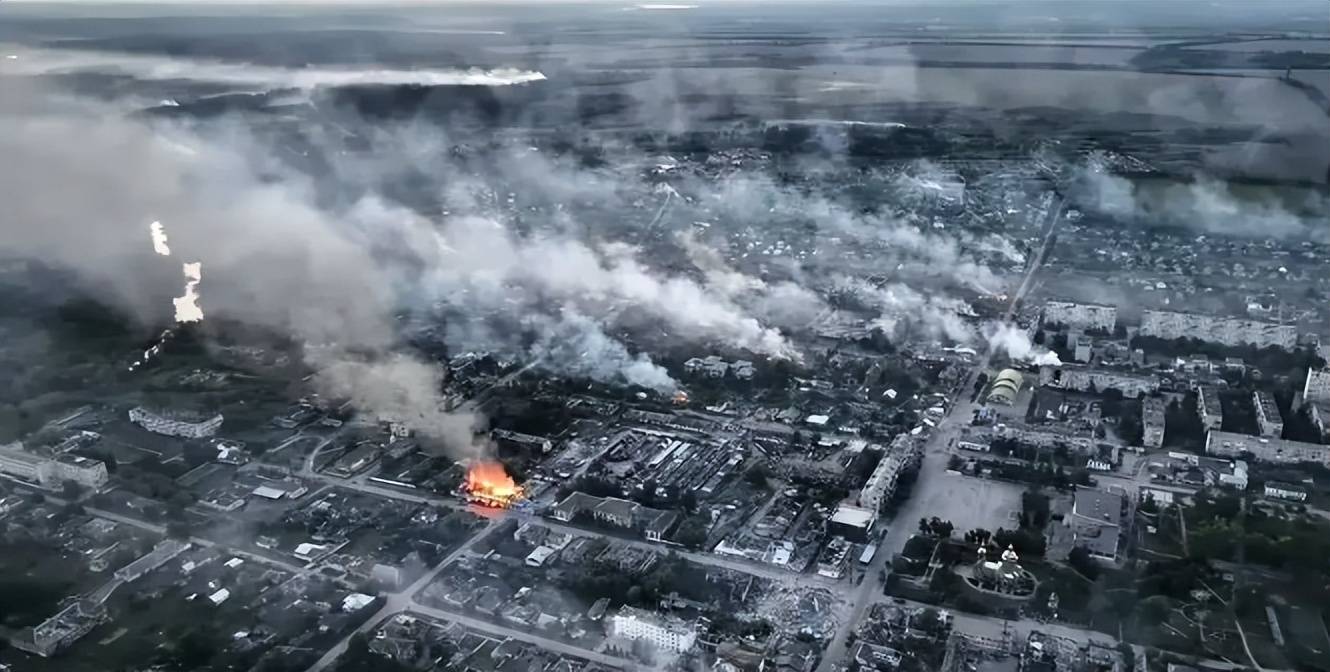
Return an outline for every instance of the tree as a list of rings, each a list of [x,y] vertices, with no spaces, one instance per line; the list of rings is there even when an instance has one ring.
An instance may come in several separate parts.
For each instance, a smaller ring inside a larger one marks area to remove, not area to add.
[[[1022,511],[1020,519],[1021,527],[1042,530],[1048,522],[1051,514],[1050,498],[1034,488],[1022,493]]]
[[[72,480],[65,480],[62,484],[62,497],[68,501],[73,502],[81,498],[83,491],[82,485]]]
[[[954,525],[949,521],[939,521],[936,518],[932,527],[935,535],[941,538],[949,538],[954,530]]]
[[[1142,513],[1151,514],[1155,514],[1159,512],[1159,507],[1152,494],[1147,494],[1137,509]]]
[[[680,527],[675,536],[675,540],[679,543],[691,549],[699,549],[706,544],[707,538],[707,526],[703,520],[697,517],[688,517]]]
[[[1069,555],[1068,561],[1070,566],[1084,577],[1092,581],[1098,578],[1099,572],[1099,568],[1093,559],[1088,549],[1082,546],[1077,546],[1072,549]]]
[[[769,489],[768,478],[771,473],[764,463],[760,462],[756,464],[745,473],[745,478],[747,482],[756,487],[763,489]]]

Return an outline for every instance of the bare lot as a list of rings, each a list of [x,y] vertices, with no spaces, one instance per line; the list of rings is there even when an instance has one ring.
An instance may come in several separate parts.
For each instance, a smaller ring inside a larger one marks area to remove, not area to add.
[[[991,531],[1001,528],[1013,529],[1019,525],[1017,519],[1021,506],[1020,497],[1024,489],[1021,485],[964,476],[945,474],[929,482],[929,486],[916,492],[914,496],[921,499],[921,510],[928,515],[951,521],[959,533],[975,528],[983,528]],[[902,524],[911,524],[915,521],[904,520]]]

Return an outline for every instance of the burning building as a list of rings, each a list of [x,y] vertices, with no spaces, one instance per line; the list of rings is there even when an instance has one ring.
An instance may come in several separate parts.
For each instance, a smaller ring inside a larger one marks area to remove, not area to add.
[[[464,485],[464,492],[468,501],[490,507],[499,508],[508,508],[523,498],[525,493],[524,488],[518,484],[509,476],[501,463],[493,461],[477,461],[470,466]]]

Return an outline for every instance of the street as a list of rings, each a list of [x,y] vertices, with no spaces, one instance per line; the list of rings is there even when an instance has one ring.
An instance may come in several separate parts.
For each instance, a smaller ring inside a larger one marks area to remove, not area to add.
[[[894,515],[890,532],[881,543],[864,580],[850,597],[849,616],[839,626],[836,634],[820,661],[817,672],[832,672],[847,655],[849,637],[855,630],[870,606],[882,595],[884,570],[889,559],[900,552],[915,529],[914,520],[935,514],[927,509],[929,498],[920,494],[936,490],[947,475],[946,470],[950,441],[958,427],[966,423],[974,410],[968,396],[978,377],[989,367],[995,348],[990,344],[959,387],[957,398],[931,434],[923,450],[923,460],[911,495]],[[1047,213],[1041,248],[1030,261],[1029,266],[1016,291],[1011,297],[1002,321],[1009,324],[1047,253],[1062,213],[1063,203],[1060,197],[1055,199]]]
[[[434,568],[400,591],[387,594],[384,606],[357,629],[347,635],[329,650],[309,668],[307,672],[319,672],[325,669],[337,659],[346,649],[351,639],[355,634],[369,632],[390,615],[401,612],[413,607],[419,609],[414,600],[414,595],[435,579],[445,568],[478,542],[484,539],[496,528],[502,519],[496,518],[490,520],[486,526],[474,534],[461,545],[437,564]]]

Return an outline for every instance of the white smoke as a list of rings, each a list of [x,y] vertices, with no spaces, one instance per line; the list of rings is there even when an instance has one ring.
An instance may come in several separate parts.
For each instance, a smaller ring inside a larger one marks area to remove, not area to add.
[[[1005,353],[1011,360],[1026,362],[1038,366],[1061,366],[1062,362],[1056,352],[1034,345],[1028,332],[1014,325],[1008,324],[1001,324],[993,328],[987,339],[991,350]]]
[[[1127,221],[1184,228],[1206,233],[1249,238],[1309,238],[1320,241],[1330,240],[1330,231],[1325,224],[1330,213],[1330,199],[1312,189],[1303,191],[1267,189],[1231,185],[1206,175],[1198,175],[1188,181],[1157,178],[1135,181],[1115,174],[1100,157],[1092,157],[1077,171],[1075,183],[1080,198],[1087,210]]]
[[[944,339],[960,344],[972,343],[976,335],[973,327],[966,321],[966,317],[973,314],[973,309],[962,300],[935,294],[924,294],[904,284],[894,283],[878,286],[858,278],[840,277],[835,282],[840,291],[850,293],[870,307],[877,309],[881,314],[873,322],[873,326],[892,336],[913,333],[932,340]]]
[[[192,80],[266,89],[336,87],[356,85],[421,86],[472,85],[477,86],[503,86],[542,81],[547,78],[541,72],[508,68],[491,70],[385,69],[360,69],[319,66],[287,68],[203,59],[191,59],[106,52],[47,49],[36,49],[17,52],[20,57],[0,65],[0,74],[43,75],[89,70],[122,73],[138,79],[151,81]]]
[[[721,292],[715,292],[689,278],[660,272],[643,263],[637,250],[622,244],[595,245],[553,232],[523,237],[513,233],[492,219],[476,216],[462,216],[448,220],[428,247],[428,274],[422,285],[431,292],[434,300],[450,305],[479,304],[519,316],[541,307],[562,306],[565,311],[582,315],[604,315],[611,307],[626,306],[655,318],[676,337],[692,340],[714,340],[761,355],[780,358],[797,358],[798,353],[779,330],[765,325]]]

